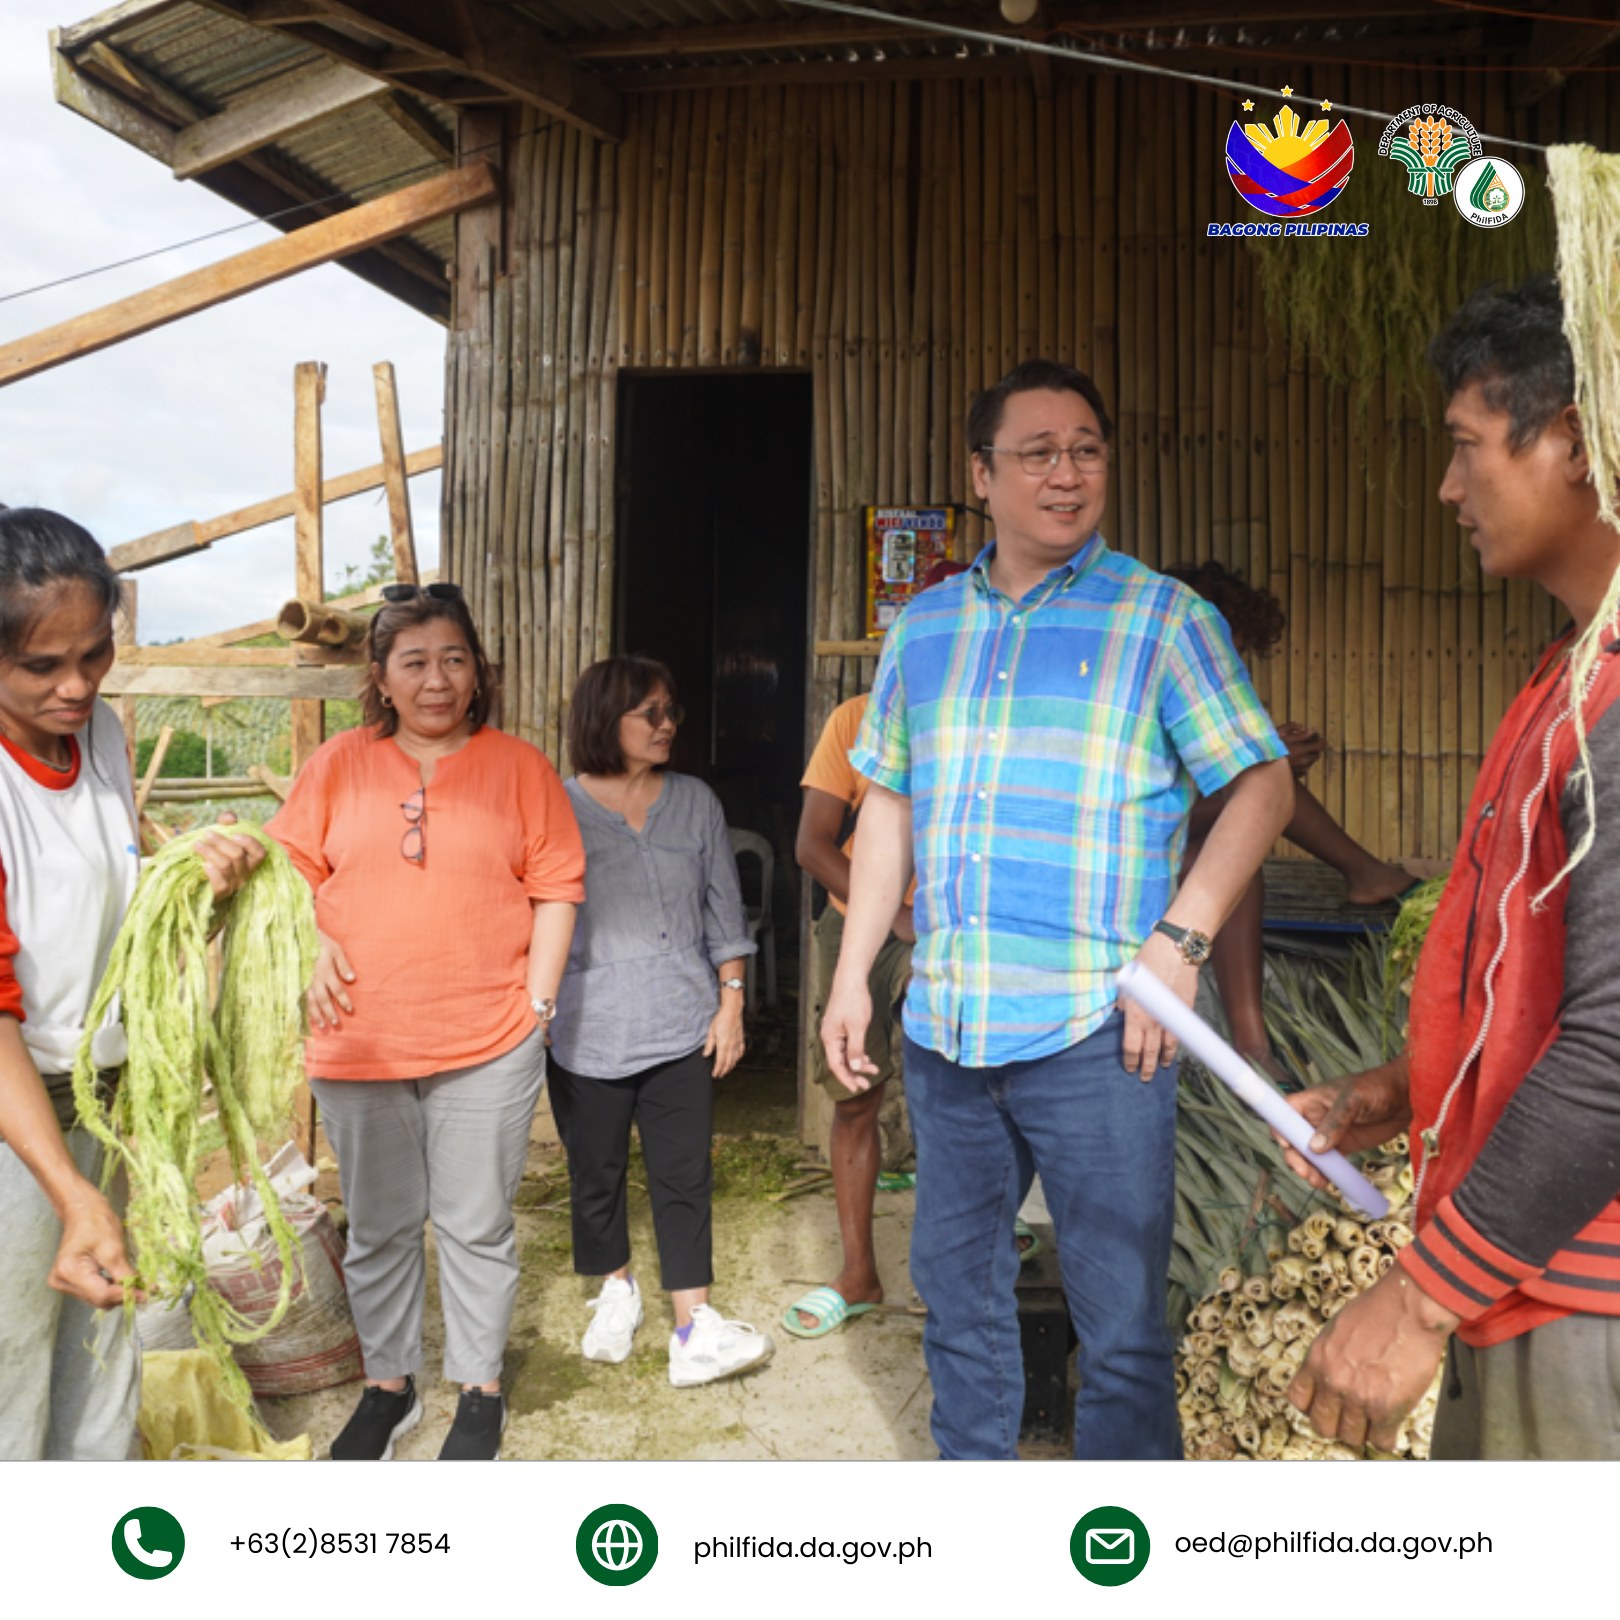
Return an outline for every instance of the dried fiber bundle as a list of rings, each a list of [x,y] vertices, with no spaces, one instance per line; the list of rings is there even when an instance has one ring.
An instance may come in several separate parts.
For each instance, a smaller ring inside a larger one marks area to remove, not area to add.
[[[117,1001],[128,1039],[128,1057],[111,1105],[99,1102],[88,1035],[81,1048],[73,1077],[81,1121],[108,1148],[107,1179],[125,1169],[130,1193],[126,1224],[136,1257],[138,1287],[158,1299],[188,1299],[198,1342],[219,1359],[230,1393],[251,1412],[251,1396],[229,1348],[264,1336],[284,1315],[297,1274],[298,1247],[261,1166],[257,1142],[283,1128],[302,1069],[303,998],[317,950],[310,889],[274,840],[253,824],[239,822],[228,831],[257,838],[268,853],[226,908],[217,1006],[211,1001],[208,950],[216,909],[207,872],[194,849],[211,827],[171,841],[145,866],[88,1018],[87,1030],[96,1030]],[[282,1266],[279,1298],[268,1321],[249,1323],[207,1284],[196,1182],[202,1151],[202,1122],[211,1090],[237,1179],[250,1179],[263,1203]]]
[[[1575,397],[1601,519],[1620,530],[1620,332],[1620,158],[1579,144],[1548,149],[1549,178],[1555,205],[1558,280],[1564,311],[1563,326],[1574,360]],[[1583,707],[1602,647],[1612,639],[1620,608],[1620,571],[1616,571],[1589,626],[1569,649],[1570,714],[1579,752],[1578,778],[1585,801],[1585,829],[1561,870],[1532,901],[1538,906],[1589,852],[1595,836],[1596,809]]]

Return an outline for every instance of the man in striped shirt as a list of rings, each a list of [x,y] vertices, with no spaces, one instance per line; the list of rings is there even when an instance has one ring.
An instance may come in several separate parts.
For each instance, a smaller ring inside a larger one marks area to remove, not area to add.
[[[1117,1007],[1114,975],[1136,957],[1190,1003],[1208,946],[1293,811],[1293,789],[1283,746],[1254,693],[1220,616],[1192,591],[1109,548],[1097,528],[1106,502],[1111,425],[1097,385],[1070,366],[1040,359],[1023,363],[975,403],[967,424],[974,485],[997,534],[968,572],[918,596],[890,631],[851,764],[869,780],[843,947],[822,1031],[830,1065],[852,1091],[869,1083],[867,974],[914,868],[916,944],[905,1012],[905,1063],[919,1163],[911,1274],[929,1310],[924,1344],[934,1391],[933,1433],[944,1457],[1015,1457],[1024,1399],[1012,1221],[1037,1170],[1053,1217],[1066,1291],[1082,1350],[1074,1452],[1092,1458],[1180,1456],[1164,1295],[1174,1206],[1174,1041],[1137,1010]],[[1226,805],[1179,890],[1174,886],[1189,807],[1198,794],[1224,794]]]

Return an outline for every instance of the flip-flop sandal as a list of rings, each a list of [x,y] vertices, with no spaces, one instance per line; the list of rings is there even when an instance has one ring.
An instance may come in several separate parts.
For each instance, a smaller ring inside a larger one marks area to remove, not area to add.
[[[889,1192],[902,1191],[914,1189],[916,1185],[916,1172],[900,1171],[898,1172],[881,1172],[877,1178],[876,1185],[878,1190]]]
[[[1027,1263],[1042,1251],[1043,1245],[1041,1239],[1023,1219],[1017,1218],[1014,1224],[1015,1243],[1019,1244],[1019,1264]],[[1023,1243],[1027,1239],[1027,1246]]]
[[[1374,902],[1353,902],[1346,900],[1342,903],[1342,909],[1351,912],[1375,915],[1393,915],[1427,883],[1428,879],[1414,877],[1410,883],[1396,894]]]
[[[831,1286],[821,1286],[813,1289],[786,1310],[782,1318],[782,1327],[790,1334],[801,1339],[815,1339],[834,1332],[848,1320],[870,1312],[874,1307],[871,1302],[850,1304]],[[800,1313],[815,1317],[815,1326],[806,1329],[799,1320]]]

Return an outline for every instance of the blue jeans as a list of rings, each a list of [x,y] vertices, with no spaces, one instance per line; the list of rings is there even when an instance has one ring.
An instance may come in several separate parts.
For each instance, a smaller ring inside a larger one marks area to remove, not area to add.
[[[1165,1305],[1173,1216],[1176,1074],[1163,1069],[1146,1085],[1122,1066],[1123,1018],[1116,1012],[1086,1039],[1054,1056],[992,1068],[965,1068],[906,1039],[904,1060],[917,1160],[917,1198],[909,1269],[928,1312],[923,1343],[934,1396],[931,1430],[944,1458],[1014,1459],[1024,1406],[1025,1382],[1014,1286],[1020,1269],[1012,1225],[1037,1171],[1053,1218],[1063,1284],[1080,1347],[1081,1386],[1075,1409],[1074,1453],[1089,1459],[1162,1459],[1182,1456]]]

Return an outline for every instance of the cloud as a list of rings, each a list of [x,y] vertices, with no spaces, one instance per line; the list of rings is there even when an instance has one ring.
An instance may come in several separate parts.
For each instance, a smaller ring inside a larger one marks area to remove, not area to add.
[[[407,448],[418,449],[441,438],[444,334],[436,324],[335,266],[328,265],[0,390],[0,502],[52,505],[79,520],[109,546],[186,520],[208,518],[287,491],[293,483],[293,369],[303,359],[329,365],[322,437],[328,477],[380,460],[370,366],[384,358],[396,364]],[[176,182],[160,164],[56,104],[51,93],[48,31],[92,12],[53,0],[7,0],[0,23],[0,298],[36,284],[247,219],[241,211],[194,184]],[[220,541],[210,552],[140,574],[142,640],[201,634],[268,615],[291,591],[293,569],[290,524]],[[9,341],[272,238],[274,230],[256,222],[226,237],[0,306],[0,342]],[[388,519],[379,491],[327,509],[326,565],[334,585],[346,562],[361,563]],[[437,475],[412,481],[413,516],[424,564],[437,561]]]

